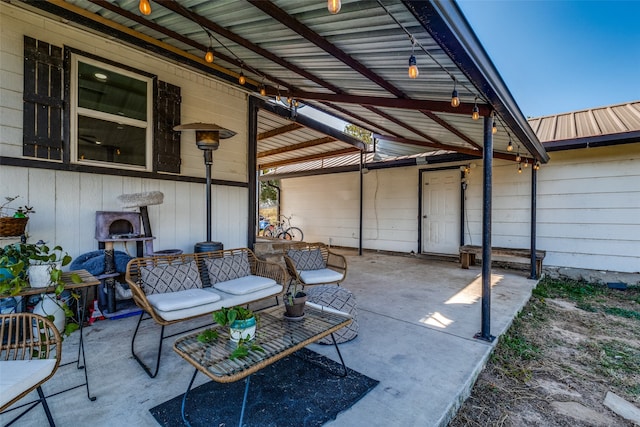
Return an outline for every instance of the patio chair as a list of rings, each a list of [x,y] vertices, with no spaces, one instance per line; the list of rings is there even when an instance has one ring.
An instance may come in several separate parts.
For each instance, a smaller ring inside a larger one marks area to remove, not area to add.
[[[302,242],[283,246],[283,255],[290,278],[289,282],[294,281],[302,286],[315,285],[323,285],[334,284],[338,285],[345,280],[347,272],[347,264],[344,256],[331,251],[324,243],[309,243]]]
[[[59,366],[61,357],[61,337],[59,332],[52,321],[42,316],[30,313],[13,313],[0,316],[0,335],[2,339],[0,347],[0,387],[2,391],[0,395],[0,412],[2,412],[34,390],[38,393],[39,399],[26,404],[27,408],[6,425],[12,424],[40,403],[42,404],[50,426],[55,426],[53,419],[44,394],[40,386],[53,376]]]

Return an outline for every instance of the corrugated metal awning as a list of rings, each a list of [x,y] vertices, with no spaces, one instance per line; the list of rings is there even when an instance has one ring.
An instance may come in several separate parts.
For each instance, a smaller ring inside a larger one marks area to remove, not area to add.
[[[340,13],[333,15],[327,12],[326,0],[291,0],[265,1],[153,0],[151,15],[145,16],[138,11],[138,0],[107,1],[103,0],[49,0],[16,4],[41,13],[51,14],[209,73],[241,87],[255,95],[263,86],[269,100],[278,95],[292,98],[373,132],[381,139],[423,152],[454,151],[482,157],[483,122],[470,119],[475,104],[483,115],[494,113],[498,130],[493,143],[495,156],[510,159],[516,155],[506,150],[509,142],[536,159],[546,163],[548,157],[457,5],[453,2],[396,0],[344,1]],[[327,136],[306,128],[259,140],[259,167],[326,158],[353,150],[354,144],[320,139]],[[264,134],[287,126],[286,120],[260,113],[259,133]],[[416,80],[407,76],[408,60],[414,53],[421,73]],[[449,104],[454,85],[462,104],[456,109]],[[216,57],[213,64],[206,63],[202,57],[210,45]],[[243,87],[237,81],[241,73],[249,79]]]

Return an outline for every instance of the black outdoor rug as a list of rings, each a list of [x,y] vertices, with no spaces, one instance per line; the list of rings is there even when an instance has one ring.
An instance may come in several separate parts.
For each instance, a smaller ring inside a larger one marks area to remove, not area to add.
[[[336,418],[339,413],[349,408],[376,386],[379,382],[348,368],[348,375],[344,377],[337,376],[343,372],[342,365],[303,347],[297,352],[274,363],[251,375],[249,389],[242,427],[293,427],[320,426],[327,422]],[[188,395],[185,410],[187,420],[192,427],[207,426],[237,426],[240,419],[242,402],[245,388],[245,380],[224,384],[211,381],[191,390]],[[184,389],[178,396],[151,409],[151,413],[162,426],[172,427],[184,425],[181,415],[181,405],[184,392],[190,379],[191,372],[184,380]]]

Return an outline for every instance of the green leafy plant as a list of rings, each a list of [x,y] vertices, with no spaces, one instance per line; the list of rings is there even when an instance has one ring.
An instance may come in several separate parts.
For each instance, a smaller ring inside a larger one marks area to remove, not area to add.
[[[243,307],[233,307],[229,308],[223,307],[222,309],[215,312],[212,315],[215,322],[222,327],[230,327],[236,320],[248,320],[255,316],[257,324],[260,318],[252,311]],[[264,349],[250,340],[245,338],[240,338],[234,351],[230,354],[229,359],[235,359],[241,357],[246,357],[250,351],[257,351],[264,352]],[[217,329],[208,329],[199,334],[197,338],[199,342],[207,343],[219,339],[219,333]]]
[[[28,269],[30,265],[40,265],[59,262],[61,267],[68,265],[73,258],[59,246],[50,248],[41,241],[35,244],[17,243],[0,248],[0,297],[6,297],[19,295],[22,289],[30,287],[28,276]],[[64,334],[68,336],[79,328],[79,324],[74,318],[74,314],[67,303],[58,298],[64,290],[65,283],[62,279],[62,269],[55,267],[50,270],[50,280],[55,286],[54,292],[57,304],[65,311],[66,321]],[[74,284],[82,283],[82,280],[78,274],[73,273],[70,278]],[[72,292],[71,297],[76,302],[79,298],[79,294]],[[46,316],[53,319],[53,316]]]

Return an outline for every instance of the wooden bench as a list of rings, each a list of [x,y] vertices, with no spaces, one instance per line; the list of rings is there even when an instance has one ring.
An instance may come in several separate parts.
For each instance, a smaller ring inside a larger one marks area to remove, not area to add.
[[[459,248],[461,268],[468,269],[470,264],[471,265],[475,264],[476,256],[482,256],[482,246],[468,245],[464,245]],[[531,249],[492,247],[492,256],[503,258],[510,258],[531,259]],[[543,260],[547,252],[543,250],[536,250],[536,273],[537,277],[541,277]]]

